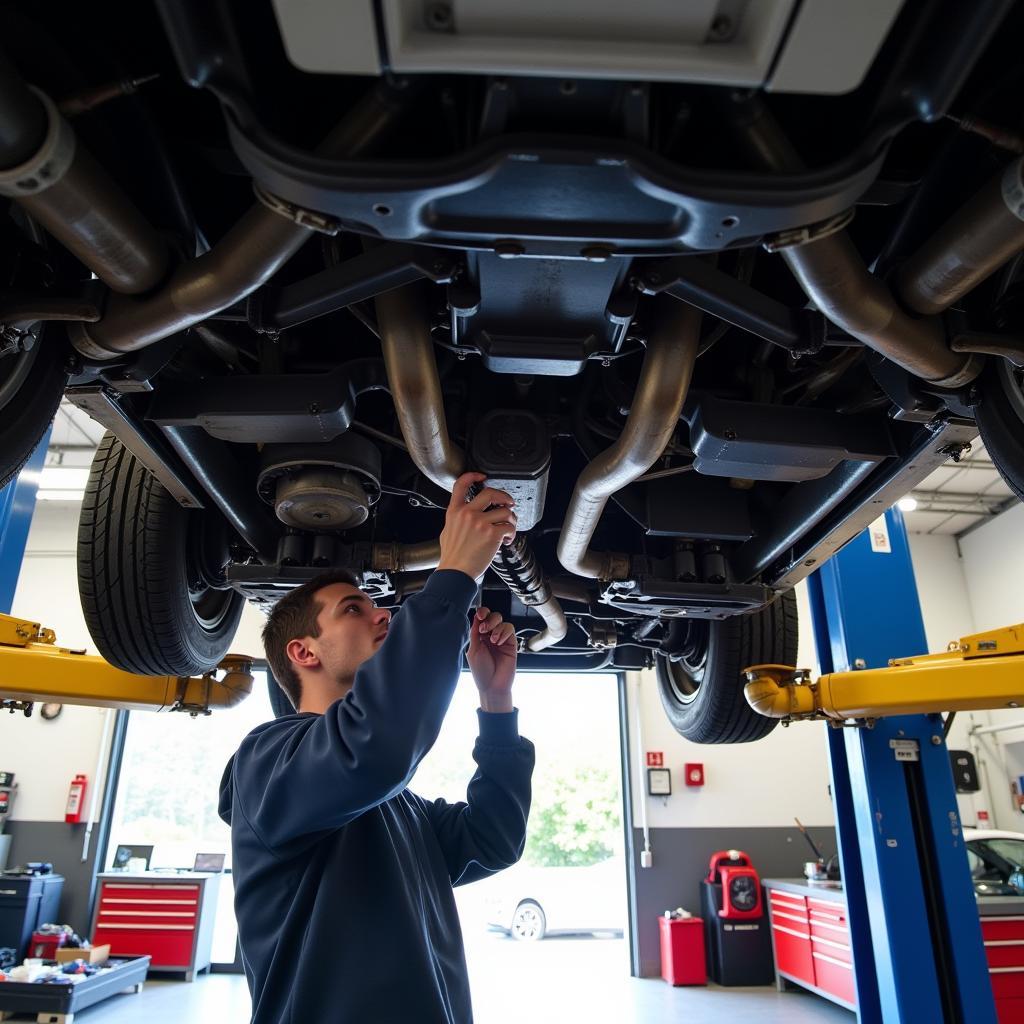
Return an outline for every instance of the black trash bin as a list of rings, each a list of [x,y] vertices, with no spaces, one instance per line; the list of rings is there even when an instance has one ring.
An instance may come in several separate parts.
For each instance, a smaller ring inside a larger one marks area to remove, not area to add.
[[[64,881],[63,876],[55,874],[35,875],[3,871],[0,875],[0,947],[9,947],[15,949],[18,962],[26,956],[32,933],[43,923],[57,922],[59,914],[59,907]]]

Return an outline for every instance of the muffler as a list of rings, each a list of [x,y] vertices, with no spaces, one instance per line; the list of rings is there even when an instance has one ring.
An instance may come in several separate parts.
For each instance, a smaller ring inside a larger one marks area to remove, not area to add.
[[[900,269],[896,277],[896,289],[903,303],[913,311],[923,315],[937,314],[950,307],[1004,264],[1024,249],[1024,157],[1014,161],[1001,173],[993,178],[917,250]]]
[[[610,496],[646,473],[664,451],[677,427],[690,382],[698,348],[700,313],[696,308],[672,298],[659,297],[655,322],[631,408],[619,440],[591,461],[578,478],[558,542],[558,559],[567,570],[580,576],[605,580],[628,579],[630,568],[628,554],[592,552],[588,547]]]

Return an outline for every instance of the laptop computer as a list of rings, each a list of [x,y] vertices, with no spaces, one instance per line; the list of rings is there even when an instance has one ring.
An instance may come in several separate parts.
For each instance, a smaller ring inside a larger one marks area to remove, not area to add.
[[[195,859],[194,865],[192,870],[195,872],[202,872],[215,873],[223,871],[226,857],[224,853],[197,853]]]
[[[145,861],[144,870],[149,870],[153,849],[153,845],[117,845],[112,867],[116,870],[128,870],[130,860],[141,859]]]

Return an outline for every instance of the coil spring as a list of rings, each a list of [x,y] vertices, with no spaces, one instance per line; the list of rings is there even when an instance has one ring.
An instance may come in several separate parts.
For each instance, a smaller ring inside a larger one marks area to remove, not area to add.
[[[509,588],[526,605],[544,604],[551,599],[551,592],[544,577],[542,569],[533,553],[525,536],[517,534],[512,544],[502,546],[492,562],[492,567],[496,573]]]

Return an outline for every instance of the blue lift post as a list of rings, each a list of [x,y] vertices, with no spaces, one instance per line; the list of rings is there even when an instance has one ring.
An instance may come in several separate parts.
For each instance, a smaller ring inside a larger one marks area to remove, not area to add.
[[[40,475],[44,464],[51,431],[49,428],[30,458],[16,478],[0,491],[0,613],[10,613],[12,606],[36,499]]]
[[[847,899],[859,1018],[863,1024],[941,1024],[996,1024],[996,1016],[973,887],[970,877],[941,715],[916,715],[880,719],[873,728],[827,726],[840,861]],[[814,634],[822,674],[859,668],[883,668],[890,659],[928,651],[903,518],[895,508],[885,514],[886,531],[861,533],[809,579]]]

